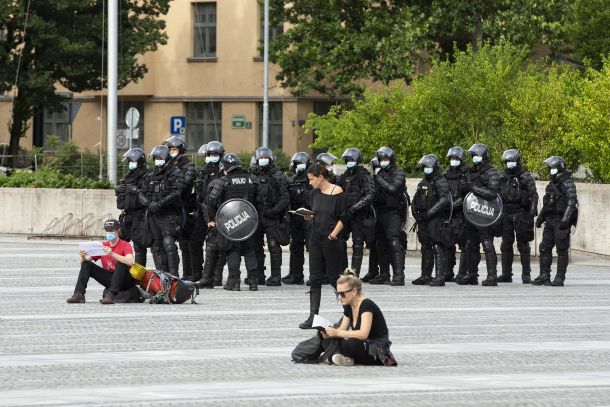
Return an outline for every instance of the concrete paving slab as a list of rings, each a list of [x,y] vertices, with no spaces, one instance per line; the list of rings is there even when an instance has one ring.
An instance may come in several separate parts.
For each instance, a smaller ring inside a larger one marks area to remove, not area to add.
[[[610,406],[610,262],[579,255],[569,267],[566,287],[537,287],[513,283],[496,287],[468,286],[424,287],[418,286],[394,287],[365,285],[365,294],[379,304],[387,320],[398,367],[344,367],[295,364],[289,360],[291,351],[298,342],[313,335],[296,327],[308,314],[308,299],[306,286],[262,287],[259,292],[228,292],[221,289],[203,290],[197,305],[99,304],[102,289],[94,280],[89,285],[86,304],[66,304],[65,299],[71,295],[78,271],[76,241],[30,240],[16,236],[0,236],[0,406],[287,406],[296,407],[331,403],[354,406]],[[321,314],[332,320],[340,318],[341,309],[329,288],[324,287]],[[418,275],[420,258],[407,258],[407,278],[412,279]],[[515,276],[519,278],[519,264],[515,264]]]

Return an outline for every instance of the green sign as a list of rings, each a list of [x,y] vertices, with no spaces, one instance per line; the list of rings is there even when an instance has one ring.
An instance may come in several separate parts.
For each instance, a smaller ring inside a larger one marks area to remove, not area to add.
[[[241,129],[246,128],[246,123],[245,116],[241,115],[233,115],[232,118],[232,128],[237,129]]]

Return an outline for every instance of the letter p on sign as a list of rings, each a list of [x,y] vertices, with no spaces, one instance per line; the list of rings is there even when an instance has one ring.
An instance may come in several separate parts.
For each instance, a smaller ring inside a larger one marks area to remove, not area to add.
[[[182,135],[185,133],[186,121],[186,117],[184,116],[171,116],[170,121],[170,134],[173,135]]]

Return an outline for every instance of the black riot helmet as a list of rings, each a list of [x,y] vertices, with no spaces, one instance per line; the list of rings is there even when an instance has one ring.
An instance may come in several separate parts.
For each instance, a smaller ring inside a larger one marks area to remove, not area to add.
[[[139,164],[140,165],[144,165],[146,161],[146,155],[143,149],[139,148],[130,148],[123,156],[123,161],[135,162]]]
[[[198,150],[197,154],[201,156],[206,156],[207,154],[207,144],[203,144]]]
[[[267,147],[258,147],[255,152],[255,156],[258,166],[261,167],[260,162],[261,159],[269,159],[268,164],[264,167],[272,165],[274,161],[273,153],[271,149]]]
[[[385,159],[389,159],[390,163],[394,164],[396,161],[396,159],[392,149],[384,146],[384,147],[379,148],[376,153],[376,156],[380,162],[384,160]]]
[[[565,172],[567,168],[566,161],[560,156],[552,156],[548,158],[543,162],[551,169],[557,169],[559,173],[560,172]]]
[[[346,163],[350,161],[354,161],[358,163],[362,163],[363,159],[361,154],[359,150],[356,148],[347,148],[342,155],[342,158]]]
[[[310,165],[311,161],[309,154],[305,152],[297,152],[292,156],[290,166],[289,168],[292,172],[296,168],[297,168],[299,164],[304,165],[306,170]]]
[[[453,157],[458,158],[463,162],[465,161],[465,154],[464,149],[458,146],[454,146],[449,149],[447,153],[446,158],[450,158],[449,159]]]
[[[515,162],[520,163],[521,159],[520,153],[515,149],[509,149],[505,151],[504,151],[501,159],[502,159],[503,162]]]
[[[430,168],[434,171],[432,172],[436,172],[440,171],[440,161],[438,157],[436,155],[432,154],[428,154],[423,156],[420,160],[417,165],[417,168]]]
[[[221,142],[214,140],[215,141],[211,141],[207,144],[206,151],[206,155],[214,154],[218,154],[222,156],[225,152],[224,146]]]
[[[316,158],[316,163],[329,167],[333,165],[334,161],[336,161],[338,158],[331,154],[330,153],[324,152],[325,153],[320,153]]]
[[[148,156],[154,159],[158,158],[167,161],[170,155],[169,149],[167,146],[163,145],[157,145],[152,149],[150,154]]]
[[[171,136],[166,142],[167,147],[171,149],[172,148],[178,148],[180,154],[184,154],[187,150],[186,145],[186,143],[184,139],[178,136]]]
[[[486,145],[479,143],[474,143],[467,152],[472,156],[478,156],[482,157],[482,162],[489,162],[490,158],[488,147]]]
[[[226,171],[228,173],[238,168],[242,168],[241,163],[239,158],[236,154],[230,153],[224,155],[221,160],[221,164],[220,165],[222,170]]]

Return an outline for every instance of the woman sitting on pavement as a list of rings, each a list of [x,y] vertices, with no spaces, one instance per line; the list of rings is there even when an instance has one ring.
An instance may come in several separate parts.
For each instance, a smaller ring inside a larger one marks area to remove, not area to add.
[[[101,302],[103,304],[114,304],[113,296],[121,291],[126,290],[136,285],[136,282],[131,275],[129,269],[134,263],[133,249],[129,243],[119,238],[120,224],[116,219],[109,219],[104,224],[104,228],[106,232],[106,239],[103,243],[105,256],[98,256],[88,257],[85,251],[80,251],[81,263],[81,267],[73,296],[67,299],[67,303],[85,303],[85,294],[89,278],[93,278],[107,289],[104,297]],[[101,267],[93,262],[97,260],[101,260]]]
[[[322,333],[324,339],[341,338],[338,352],[333,355],[331,359],[333,364],[343,366],[351,366],[355,364],[396,366],[397,364],[390,350],[389,334],[385,319],[380,309],[372,300],[365,298],[362,292],[362,283],[352,270],[348,269],[338,278],[336,287],[337,296],[344,308],[344,313],[341,324],[338,328],[327,327]]]

